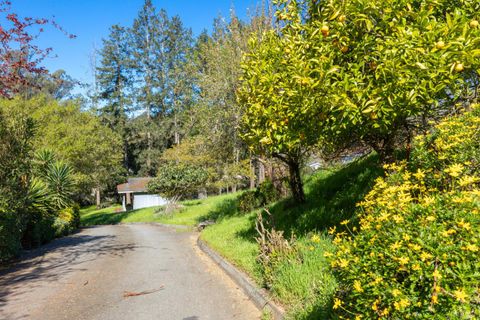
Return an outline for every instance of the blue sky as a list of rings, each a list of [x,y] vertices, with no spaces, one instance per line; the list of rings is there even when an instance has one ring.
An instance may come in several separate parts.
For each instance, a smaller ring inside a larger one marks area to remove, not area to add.
[[[101,44],[101,39],[107,36],[109,27],[114,24],[119,24],[125,26],[130,26],[145,0],[12,0],[12,11],[21,16],[48,18],[55,17],[55,21],[68,32],[76,35],[77,39],[71,39],[53,28],[48,28],[36,42],[43,48],[49,47],[53,48],[53,56],[44,60],[44,65],[51,71],[63,68],[72,77],[83,82],[91,82],[90,63],[90,56],[95,44],[99,48]],[[256,0],[210,0],[206,1],[196,0],[152,0],[157,9],[165,8],[170,16],[178,14],[186,26],[192,29],[196,36],[204,29],[211,29],[213,19],[219,15],[228,16],[231,8],[235,8],[236,13],[242,18],[248,17],[248,10],[255,7]]]

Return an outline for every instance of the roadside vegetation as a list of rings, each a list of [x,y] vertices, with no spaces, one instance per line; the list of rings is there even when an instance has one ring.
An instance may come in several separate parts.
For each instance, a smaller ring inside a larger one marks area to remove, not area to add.
[[[152,207],[122,212],[122,207],[118,205],[97,210],[96,206],[91,206],[80,209],[82,226],[104,225],[109,224],[125,223],[148,222],[156,222],[175,225],[183,225],[193,227],[197,225],[198,223],[208,219],[209,215],[216,210],[218,210],[218,205],[223,202],[235,198],[237,194],[228,194],[220,196],[211,197],[201,200],[189,200],[178,203],[175,214],[165,213],[165,207]]]
[[[480,2],[459,0],[359,0],[351,1],[275,0],[252,11],[252,16],[242,22],[235,14],[215,20],[212,31],[194,37],[178,16],[170,17],[165,10],[156,10],[151,0],[146,0],[130,26],[113,25],[100,50],[95,82],[86,96],[74,98],[70,95],[74,83],[62,72],[50,74],[36,65],[45,55],[30,43],[34,37],[18,37],[33,24],[44,25],[48,20],[26,19],[22,25],[6,3],[0,2],[0,14],[5,14],[12,28],[2,29],[0,52],[5,61],[0,71],[0,261],[13,257],[19,251],[73,231],[78,224],[78,204],[96,206],[83,208],[80,219],[83,225],[148,222],[193,226],[206,220],[215,221],[200,234],[207,243],[269,291],[273,299],[286,307],[289,319],[471,319],[480,318],[480,283],[478,257],[480,250],[480,106]],[[116,203],[115,186],[129,176],[151,176],[148,191],[170,199],[169,206],[121,212],[117,206],[101,209],[103,203]],[[34,60],[22,51],[18,47],[37,54]],[[191,200],[209,194],[207,199]]]

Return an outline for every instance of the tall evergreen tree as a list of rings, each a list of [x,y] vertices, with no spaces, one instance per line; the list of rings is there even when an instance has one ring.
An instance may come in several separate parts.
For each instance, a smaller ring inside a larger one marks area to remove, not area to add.
[[[138,106],[146,114],[137,120],[138,136],[141,139],[140,144],[146,150],[141,150],[140,159],[144,167],[142,171],[148,175],[153,175],[155,172],[155,168],[152,162],[157,153],[155,150],[162,147],[161,139],[154,139],[159,137],[154,136],[155,127],[154,118],[160,118],[165,114],[164,102],[166,81],[165,78],[165,71],[167,66],[167,62],[165,54],[165,47],[166,31],[168,27],[168,17],[164,9],[157,12],[151,0],[145,0],[144,4],[133,24],[131,32],[131,46],[133,50],[134,64],[134,68],[136,76],[136,102]]]
[[[169,117],[165,120],[170,123],[171,131],[171,137],[173,144],[178,145],[182,135],[184,135],[182,128],[185,124],[183,118],[188,115],[194,99],[194,84],[195,68],[192,58],[192,48],[193,40],[191,30],[184,27],[182,21],[178,16],[174,16],[169,22],[166,41],[166,53],[168,64],[165,74],[167,80],[165,104],[167,108]]]
[[[101,64],[97,69],[97,82],[99,99],[103,102],[99,108],[99,113],[104,123],[119,134],[122,138],[123,152],[123,164],[126,169],[132,169],[131,158],[131,151],[129,147],[129,137],[130,133],[128,121],[128,117],[132,110],[132,92],[133,88],[132,65],[132,58],[128,40],[128,31],[124,28],[117,25],[111,26],[109,37],[103,40],[103,46],[100,52]]]

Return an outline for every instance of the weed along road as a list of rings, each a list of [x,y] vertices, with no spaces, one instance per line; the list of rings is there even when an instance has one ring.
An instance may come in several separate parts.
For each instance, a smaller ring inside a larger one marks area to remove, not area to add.
[[[7,269],[0,270],[0,320],[32,319],[47,320],[72,319],[113,320],[173,319],[177,320],[228,319],[260,319],[260,313],[249,299],[228,277],[195,246],[194,235],[188,232],[179,232],[157,225],[134,224],[126,225],[102,226],[84,229],[79,233],[55,241],[39,249],[28,253],[18,262]]]

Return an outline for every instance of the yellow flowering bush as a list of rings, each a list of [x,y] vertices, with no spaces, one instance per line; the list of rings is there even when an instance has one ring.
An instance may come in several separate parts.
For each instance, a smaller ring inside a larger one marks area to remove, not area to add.
[[[326,253],[340,283],[333,302],[334,313],[341,319],[480,319],[480,106],[473,105],[468,113],[442,121],[430,134],[416,138],[411,163],[404,162],[385,166],[387,177],[378,179],[373,189],[358,206],[360,211],[358,225],[353,226],[346,222],[344,232],[332,231],[337,249],[334,253]]]

